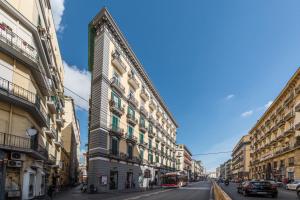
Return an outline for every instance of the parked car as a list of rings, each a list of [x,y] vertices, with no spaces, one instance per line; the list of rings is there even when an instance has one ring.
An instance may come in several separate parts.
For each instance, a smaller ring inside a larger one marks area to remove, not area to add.
[[[297,190],[300,186],[300,180],[297,180],[293,181],[293,182],[286,185],[286,189],[289,190]]]
[[[300,187],[298,187],[297,192],[298,199],[300,199]]]
[[[238,185],[237,189],[238,193],[242,193],[244,196],[253,195],[269,195],[273,197],[273,198],[277,198],[278,194],[277,186],[269,181],[260,180],[258,181],[246,181]]]

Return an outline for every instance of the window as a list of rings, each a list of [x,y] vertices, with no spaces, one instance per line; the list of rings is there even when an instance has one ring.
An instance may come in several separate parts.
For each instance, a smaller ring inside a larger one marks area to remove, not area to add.
[[[293,166],[294,164],[294,157],[292,157],[288,158],[288,160],[289,166]]]
[[[133,130],[134,130],[132,126],[128,125],[128,137],[132,137],[133,135]]]
[[[115,104],[116,105],[120,108],[121,106],[121,98],[115,93],[113,92],[111,93],[112,97],[111,96],[112,100]]]
[[[152,149],[152,141],[153,140],[149,139],[149,149]]]
[[[148,154],[148,160],[152,165],[153,161],[153,155],[152,154]]]
[[[128,106],[128,113],[130,117],[134,118],[135,117],[135,113],[134,109],[131,108],[133,107]]]
[[[144,158],[144,150],[142,148],[140,151],[140,159],[143,160]]]
[[[119,124],[119,118],[117,116],[113,115],[112,118],[112,129],[116,131],[118,130]]]
[[[128,145],[127,150],[128,158],[131,159],[132,159],[133,155],[133,146],[129,144]]]
[[[156,163],[159,163],[159,158],[160,157],[156,156]]]
[[[158,143],[156,143],[156,149],[158,149]]]
[[[115,70],[113,76],[113,77],[118,85],[119,83],[120,85],[120,80],[121,80],[120,76]]]
[[[143,144],[144,142],[144,134],[142,133],[140,133],[140,143]]]
[[[141,116],[140,121],[141,126],[145,127],[145,120],[143,116],[142,118]]]
[[[112,152],[110,152],[114,155],[117,155],[118,153],[118,139],[116,137],[112,137]]]

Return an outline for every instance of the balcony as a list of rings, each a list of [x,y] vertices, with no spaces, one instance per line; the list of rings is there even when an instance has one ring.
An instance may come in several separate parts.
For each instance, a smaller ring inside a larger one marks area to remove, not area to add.
[[[295,130],[299,131],[300,129],[300,122],[298,122],[295,126]]]
[[[54,142],[54,144],[57,146],[55,147],[62,148],[63,146],[63,141],[61,139],[57,138]]]
[[[144,106],[140,106],[140,113],[146,117],[147,118],[148,117],[148,113],[145,108]]]
[[[149,99],[149,94],[147,93],[145,88],[142,88],[140,95],[141,97],[144,101],[148,101]]]
[[[37,141],[32,140],[28,137],[24,137],[16,135],[0,132],[0,148],[12,151],[18,151],[28,153],[32,155],[34,157],[41,160],[47,160],[48,158],[48,153],[46,149],[39,144],[38,143]]]
[[[157,142],[161,142],[162,140],[162,138],[158,136],[155,138],[156,143]]]
[[[138,81],[133,73],[129,73],[128,76],[129,80],[128,78],[128,82],[132,87],[135,91],[139,88],[140,85]]]
[[[143,133],[147,132],[147,129],[145,124],[141,123],[139,125],[139,130],[143,132]]]
[[[50,127],[51,128],[44,128],[44,132],[49,138],[54,139],[55,139],[57,134],[56,135],[56,130],[54,128]]]
[[[51,97],[47,97],[46,103],[47,101],[47,106],[49,110],[52,114],[55,114],[56,112],[56,108],[57,100],[56,96],[49,96]]]
[[[284,105],[285,105],[289,104],[293,99],[294,98],[294,94],[292,91],[291,95],[290,93],[286,99],[285,98]]]
[[[31,114],[37,122],[37,123],[43,127],[49,127],[49,118],[46,112],[41,103],[41,99],[40,96],[25,89],[15,84],[0,77],[0,99],[7,102],[22,108]]]
[[[154,138],[156,134],[154,133],[153,129],[149,129],[148,132],[148,137],[153,138]]]
[[[64,125],[64,119],[61,119],[63,118],[59,115],[56,115],[56,122],[58,126],[63,127]]]
[[[111,112],[112,112],[120,117],[121,116],[125,113],[123,112],[125,112],[123,107],[120,106],[122,105],[118,105],[115,101],[111,100],[109,101],[110,107]]]
[[[127,133],[125,138],[126,138],[127,141],[134,144],[137,143],[137,136],[136,138],[133,134],[129,134]]]
[[[109,149],[109,154],[108,154],[110,158],[116,159],[120,159],[120,154],[118,150],[116,149]]]
[[[300,102],[298,102],[295,107],[295,112],[300,112]]]
[[[36,49],[32,46],[26,41],[7,27],[6,25],[2,24],[0,24],[0,34],[1,48],[5,48],[8,52],[20,58],[20,56],[24,56],[32,62],[36,63],[40,60],[39,59]]]
[[[109,134],[112,136],[114,136],[118,138],[122,138],[124,135],[124,129],[117,127],[113,125],[110,125]]]
[[[292,111],[288,111],[290,112],[286,113],[285,117],[284,115],[284,120],[287,121],[294,117],[294,112]]]
[[[149,115],[149,120],[148,118],[149,122],[152,122],[150,123],[155,124],[155,120],[153,116],[151,115]]]
[[[126,71],[126,66],[124,62],[122,61],[120,53],[117,51],[115,51],[112,55],[112,63],[118,71],[122,74],[124,74]]]
[[[135,126],[138,122],[138,121],[133,115],[128,113],[127,116],[127,121],[130,125]]]
[[[288,136],[295,132],[295,128],[293,127],[288,128],[284,133],[284,136]]]
[[[156,128],[160,130],[161,131],[163,131],[163,129],[162,125],[158,122],[156,124]]]
[[[138,102],[135,97],[131,94],[130,94],[127,99],[129,104],[130,104],[136,108],[138,108],[138,104],[139,106]]]
[[[149,103],[149,107],[153,110],[157,109],[156,108],[156,105],[153,99],[151,97],[151,99]]]
[[[158,117],[161,117],[162,115],[162,111],[160,107],[157,108],[157,113],[156,113]]]
[[[146,142],[142,141],[140,141],[139,144],[140,147],[147,148],[148,144]]]
[[[122,96],[125,94],[125,88],[119,81],[119,79],[118,81],[115,77],[111,79],[111,84],[110,84],[113,89],[119,94]]]

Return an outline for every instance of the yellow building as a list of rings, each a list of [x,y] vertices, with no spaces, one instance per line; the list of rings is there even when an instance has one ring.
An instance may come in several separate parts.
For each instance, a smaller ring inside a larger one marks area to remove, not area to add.
[[[298,69],[271,105],[250,131],[251,149],[250,176],[253,178],[274,179],[278,180],[287,179],[300,179],[300,137],[299,133],[300,127],[300,80],[300,69]]]
[[[50,1],[28,0],[2,0],[0,3],[0,162],[0,199],[12,197],[16,197],[24,199],[31,199],[45,194],[48,184],[59,184],[59,174],[56,173],[61,165],[60,153],[62,144],[61,141],[61,129],[63,126],[62,114],[64,105],[62,96],[63,92],[63,67],[51,12]]]
[[[141,64],[130,47],[117,25],[108,11],[104,8],[92,21],[89,25],[89,66],[92,73],[91,104],[89,129],[88,176],[88,184],[96,186],[99,191],[144,187],[148,187],[151,180],[158,185],[161,174],[175,169],[175,150],[176,132],[177,124],[171,113],[153,85]]]
[[[250,154],[250,135],[244,135],[239,141],[234,148],[232,154],[232,178],[235,180],[248,179],[249,177]]]
[[[64,126],[62,130],[63,150],[64,156],[62,159],[63,167],[64,185],[73,185],[77,183],[78,183],[79,166],[80,152],[80,130],[79,123],[76,117],[75,107],[74,100],[70,97],[66,97],[65,95],[64,101],[65,105],[64,110],[65,111],[63,117],[65,121]]]

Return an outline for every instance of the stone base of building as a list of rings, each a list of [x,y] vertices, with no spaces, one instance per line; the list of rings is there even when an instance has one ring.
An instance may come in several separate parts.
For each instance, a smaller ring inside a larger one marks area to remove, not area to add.
[[[97,192],[101,192],[117,190],[140,189],[149,188],[151,183],[154,185],[160,185],[161,181],[160,179],[161,175],[166,173],[169,171],[162,169],[146,165],[133,164],[121,161],[110,161],[109,159],[101,157],[96,158],[89,159],[88,180],[88,186],[93,185],[97,188]]]

